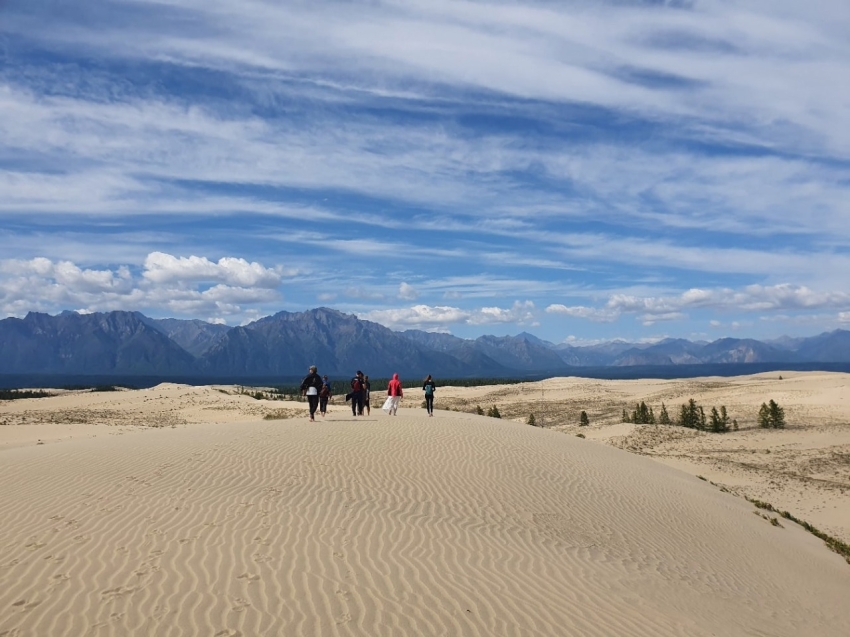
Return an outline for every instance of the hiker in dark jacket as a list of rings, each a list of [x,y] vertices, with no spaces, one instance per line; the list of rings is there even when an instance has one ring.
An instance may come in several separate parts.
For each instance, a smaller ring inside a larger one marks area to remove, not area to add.
[[[321,388],[319,391],[319,408],[320,414],[324,417],[327,412],[327,404],[332,395],[332,389],[327,374],[322,377],[323,382]]]
[[[352,411],[354,416],[362,415],[363,409],[364,380],[362,371],[358,370],[356,374],[352,379],[350,383],[351,390],[350,397],[351,395]]]
[[[319,391],[322,386],[322,378],[318,375],[316,366],[310,366],[308,375],[303,380],[300,387],[302,394],[307,396],[309,407],[310,419],[311,423],[315,421],[314,416],[319,403]]]
[[[428,375],[423,384],[423,389],[425,397],[426,409],[429,416],[433,416],[433,408],[435,388],[435,384],[431,375]]]

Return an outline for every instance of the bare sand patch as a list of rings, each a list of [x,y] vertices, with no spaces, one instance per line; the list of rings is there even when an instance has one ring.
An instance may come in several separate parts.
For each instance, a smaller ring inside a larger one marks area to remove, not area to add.
[[[573,435],[581,432],[587,439],[605,443],[705,477],[743,496],[767,501],[850,543],[850,374],[817,372],[773,372],[732,378],[713,377],[675,380],[602,380],[563,378],[506,386],[466,388],[440,387],[438,406],[467,411],[497,405],[503,417],[525,422],[532,412],[537,424]],[[674,419],[681,405],[693,398],[708,411],[723,404],[740,425],[740,431],[716,434],[674,427],[622,424],[622,410],[632,411],[641,400],[652,406],[657,417],[663,402]],[[784,430],[765,430],[757,427],[758,406],[773,399],[785,409],[787,424]],[[591,426],[579,427],[579,413],[586,410]]]

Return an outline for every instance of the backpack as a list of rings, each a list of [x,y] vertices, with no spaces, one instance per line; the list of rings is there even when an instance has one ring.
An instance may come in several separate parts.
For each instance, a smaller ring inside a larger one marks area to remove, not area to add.
[[[434,393],[434,385],[430,383],[429,383],[425,385],[425,395],[428,396],[432,396]]]

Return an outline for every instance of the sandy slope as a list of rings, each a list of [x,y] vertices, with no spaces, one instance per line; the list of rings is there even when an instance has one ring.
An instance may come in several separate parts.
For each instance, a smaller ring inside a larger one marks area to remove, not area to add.
[[[141,392],[63,397],[0,405],[6,421],[27,411],[30,424],[0,427],[0,437],[13,427],[38,427],[36,411],[51,415],[116,412],[82,424],[101,433],[0,447],[0,635],[400,635],[845,635],[850,622],[850,566],[820,541],[788,522],[774,527],[745,502],[687,474],[633,454],[554,431],[464,414],[441,412],[429,419],[418,409],[354,420],[343,407],[316,424],[299,419],[261,420],[259,415],[282,406],[219,393],[216,389],[169,386]],[[132,414],[149,426],[137,426],[117,413]]]
[[[717,377],[674,380],[597,380],[577,378],[562,378],[510,386],[439,389],[437,405],[465,410],[498,405],[503,416],[525,422],[532,412],[540,424],[570,434],[582,433],[589,440],[606,443],[704,477],[744,496],[772,503],[850,544],[850,375],[841,373],[805,372],[774,372],[730,378]],[[691,397],[707,410],[725,405],[731,417],[738,420],[741,430],[720,435],[672,427],[637,426],[622,423],[622,409],[633,410],[636,402],[645,401],[658,415],[664,402],[672,419]],[[783,430],[761,430],[755,425],[759,406],[773,398],[786,410],[787,427]],[[579,427],[580,410],[587,411],[591,426]]]

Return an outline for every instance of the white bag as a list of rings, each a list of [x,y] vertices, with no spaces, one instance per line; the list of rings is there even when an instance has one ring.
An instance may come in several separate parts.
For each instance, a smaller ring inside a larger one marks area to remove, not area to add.
[[[382,408],[385,412],[389,413],[391,407],[392,401],[392,397],[388,396],[382,407]]]

